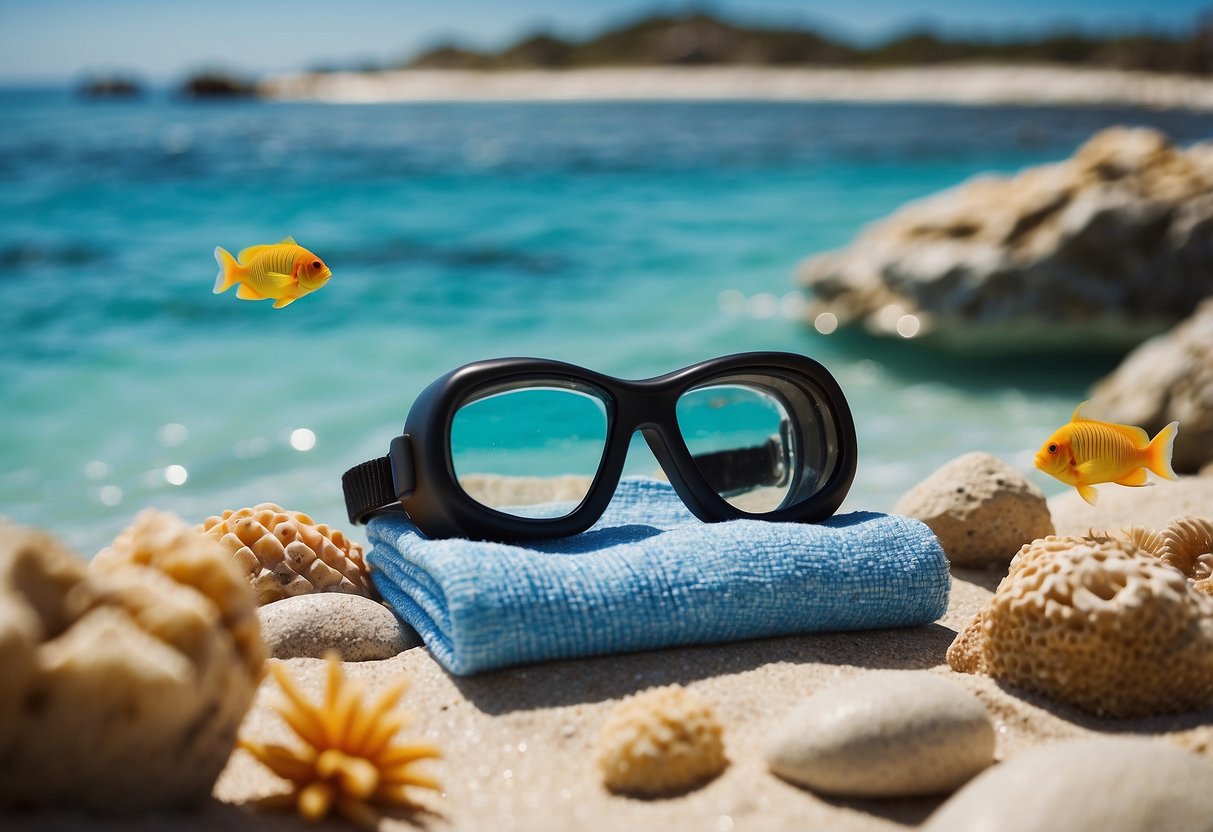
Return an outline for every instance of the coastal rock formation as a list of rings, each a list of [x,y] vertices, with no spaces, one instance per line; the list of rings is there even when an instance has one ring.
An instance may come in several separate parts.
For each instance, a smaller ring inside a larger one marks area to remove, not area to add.
[[[869,797],[917,796],[950,792],[993,763],[995,731],[985,706],[974,696],[955,682],[921,671],[887,671],[863,675],[813,695],[791,712],[772,733],[765,756],[772,771],[785,779],[827,794]]]
[[[206,798],[234,746],[237,729],[256,692],[264,656],[251,591],[218,545],[173,516],[148,511],[89,567],[44,533],[0,525],[0,717],[0,806],[57,806],[104,812],[132,812],[194,804]]]
[[[859,326],[880,336],[929,337],[937,343],[960,347],[1032,348],[1062,344],[1130,346],[1184,318],[1205,296],[1213,295],[1213,143],[1202,143],[1185,150],[1173,147],[1162,133],[1144,128],[1110,128],[1095,135],[1067,161],[1028,169],[1013,177],[982,176],[909,205],[862,232],[849,248],[812,257],[801,267],[800,280],[810,291],[809,321],[830,315],[829,325]]]
[[[1054,742],[1028,750],[978,776],[938,809],[922,828],[924,832],[948,832],[979,829],[985,832],[1034,832],[1045,829],[1073,832],[1137,832],[1144,829],[1213,831],[1213,766],[1197,754],[1175,747],[1165,741],[1141,738],[1101,737]]]
[[[905,494],[893,511],[924,521],[937,536],[952,565],[968,567],[1004,567],[1026,542],[1052,534],[1054,530],[1046,499],[1041,491],[1014,469],[988,453],[973,452],[952,460]]]
[[[254,589],[258,605],[313,592],[339,592],[371,597],[372,592],[361,548],[340,531],[314,521],[305,513],[286,510],[273,503],[263,503],[251,508],[224,511],[221,516],[209,517],[198,529],[219,541],[228,549]]]
[[[1139,425],[1153,435],[1172,420],[1180,421],[1180,429],[1174,445],[1173,468],[1180,473],[1194,473],[1213,460],[1213,298],[1202,303],[1192,315],[1166,334],[1150,339],[1131,352],[1116,370],[1096,385],[1091,397],[1091,409],[1110,421]],[[1204,274],[1204,283],[1213,284],[1213,265]],[[1206,222],[1213,228],[1213,217]],[[1213,192],[1208,200],[1213,203]]]
[[[598,763],[608,790],[619,793],[651,797],[680,792],[715,777],[727,766],[722,737],[723,730],[712,709],[695,694],[679,685],[670,685],[638,694],[621,702],[604,723],[597,740]]]
[[[361,596],[341,593],[318,593],[287,598],[261,606],[258,610],[262,635],[271,656],[280,659],[305,657],[322,658],[330,651],[335,651],[347,662],[380,660],[389,658],[420,643],[420,638],[412,628],[404,624],[384,605]]]
[[[1132,717],[1195,709],[1213,702],[1213,598],[1193,588],[1181,571],[1138,549],[1128,538],[1098,535],[1086,537],[1047,537],[1022,547],[990,601],[954,643],[947,656],[950,667],[959,672],[979,672],[1103,716]]]

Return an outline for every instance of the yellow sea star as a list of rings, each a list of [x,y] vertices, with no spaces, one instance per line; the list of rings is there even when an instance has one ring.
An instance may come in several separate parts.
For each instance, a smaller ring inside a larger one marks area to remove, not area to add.
[[[368,705],[362,685],[343,676],[340,660],[332,653],[328,658],[326,693],[323,702],[315,706],[304,697],[279,660],[267,664],[285,697],[275,704],[280,716],[305,743],[303,749],[256,742],[242,737],[237,744],[293,786],[292,791],[257,801],[260,808],[295,807],[304,819],[315,821],[334,811],[362,827],[375,828],[380,816],[371,806],[418,809],[406,790],[410,787],[442,789],[432,776],[413,770],[417,760],[441,757],[440,750],[429,744],[393,745],[394,736],[408,721],[406,714],[391,711],[407,687],[406,679],[391,685]]]

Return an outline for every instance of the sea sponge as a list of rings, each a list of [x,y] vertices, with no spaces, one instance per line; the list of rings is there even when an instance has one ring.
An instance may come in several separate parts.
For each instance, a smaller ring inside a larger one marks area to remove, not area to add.
[[[224,511],[222,515],[209,517],[199,528],[224,544],[231,553],[253,587],[259,605],[311,592],[341,592],[373,597],[361,548],[338,530],[319,524],[305,513],[286,510],[273,503],[262,503],[251,508]]]
[[[949,650],[948,661],[953,670],[983,669],[988,675],[1071,704],[1101,716],[1131,717],[1199,708],[1213,700],[1213,598],[1194,590],[1179,571],[1142,552],[1129,540],[1113,536],[1049,537],[1025,545],[1013,560],[1008,573],[980,615],[979,638],[967,628]]]
[[[626,699],[617,706],[601,729],[597,739],[598,761],[606,786],[614,792],[644,796],[655,796],[677,792],[714,777],[727,765],[722,739],[722,728],[711,708],[692,692],[677,684],[650,690]]]
[[[411,810],[418,808],[407,789],[415,787],[437,790],[442,789],[432,777],[415,769],[416,761],[442,756],[435,746],[423,743],[399,745],[391,741],[408,720],[404,714],[390,712],[406,689],[406,681],[397,681],[368,703],[362,686],[344,677],[337,653],[328,655],[326,694],[320,705],[308,702],[278,660],[268,665],[284,696],[277,705],[280,716],[304,743],[302,748],[260,743],[241,736],[239,746],[292,785],[289,792],[264,798],[256,804],[262,808],[295,808],[304,819],[315,822],[334,810],[351,822],[368,829],[378,828],[379,815],[373,807],[398,807]]]
[[[145,511],[92,568],[41,533],[0,525],[0,715],[0,805],[71,807],[104,812],[140,811],[189,805],[206,798],[232,750],[238,728],[259,684],[263,656],[252,593],[224,549],[174,516]]]

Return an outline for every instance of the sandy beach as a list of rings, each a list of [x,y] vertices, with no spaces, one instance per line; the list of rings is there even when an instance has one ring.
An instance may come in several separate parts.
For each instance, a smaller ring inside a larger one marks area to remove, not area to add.
[[[1159,109],[1177,108],[1205,112],[1213,111],[1213,79],[1113,70],[1044,66],[949,65],[945,66],[885,69],[783,69],[739,66],[690,68],[675,67],[605,68],[559,71],[523,71],[407,70],[366,73],[343,72],[282,74],[264,79],[258,91],[268,98],[346,103],[468,101],[736,100],[942,103],[972,105],[1132,106]]]
[[[980,676],[952,673],[945,661],[946,648],[991,594],[1004,573],[955,569],[950,604],[944,617],[924,628],[810,635],[539,664],[463,678],[450,676],[420,647],[388,660],[345,664],[345,673],[377,690],[403,675],[412,681],[403,703],[416,720],[401,736],[438,744],[446,756],[425,766],[444,786],[444,794],[422,796],[432,814],[385,819],[380,829],[672,830],[797,830],[817,828],[861,832],[902,829],[919,824],[943,802],[943,797],[887,800],[827,798],[794,786],[768,773],[762,751],[767,736],[789,710],[807,696],[843,680],[880,670],[922,670],[952,679],[974,693],[987,708],[997,731],[996,758],[1004,761],[1033,746],[1059,739],[1101,734],[1162,735],[1191,748],[1213,751],[1213,706],[1184,714],[1128,720],[1103,720]],[[704,787],[671,798],[644,800],[613,795],[604,788],[594,760],[594,737],[617,701],[631,694],[673,682],[689,687],[715,708],[723,725],[728,769]],[[200,813],[107,819],[62,813],[0,817],[2,828],[150,830],[314,829],[288,814],[255,814],[237,804],[278,791],[283,785],[243,751],[236,751]],[[1149,488],[1148,500],[1133,500],[1130,490],[1108,491],[1107,505],[1093,510],[1068,493],[1050,502],[1057,527],[1071,531],[1111,520],[1156,525],[1213,503],[1213,477],[1199,477]],[[241,733],[264,742],[294,742],[270,705],[279,696],[272,681],[265,681]],[[292,659],[286,663],[310,697],[321,697],[325,665],[318,659]],[[334,821],[318,828],[345,828]]]

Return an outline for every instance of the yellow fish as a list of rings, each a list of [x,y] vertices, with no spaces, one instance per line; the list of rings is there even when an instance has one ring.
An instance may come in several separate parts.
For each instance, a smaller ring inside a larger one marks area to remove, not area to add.
[[[1166,426],[1151,440],[1143,428],[1092,420],[1083,414],[1085,402],[1074,411],[1071,422],[1061,427],[1048,439],[1035,456],[1035,467],[1064,483],[1074,486],[1085,501],[1092,505],[1096,504],[1097,494],[1092,485],[1096,483],[1112,482],[1127,486],[1143,486],[1147,484],[1147,469],[1162,477],[1173,480],[1178,479],[1171,466],[1173,447],[1179,424],[1176,420]]]
[[[274,308],[285,307],[301,297],[322,287],[331,278],[331,271],[320,258],[297,244],[293,238],[288,236],[279,243],[253,246],[240,251],[238,260],[222,247],[216,247],[214,254],[220,268],[213,291],[218,295],[239,283],[236,297],[247,300],[275,299]]]

